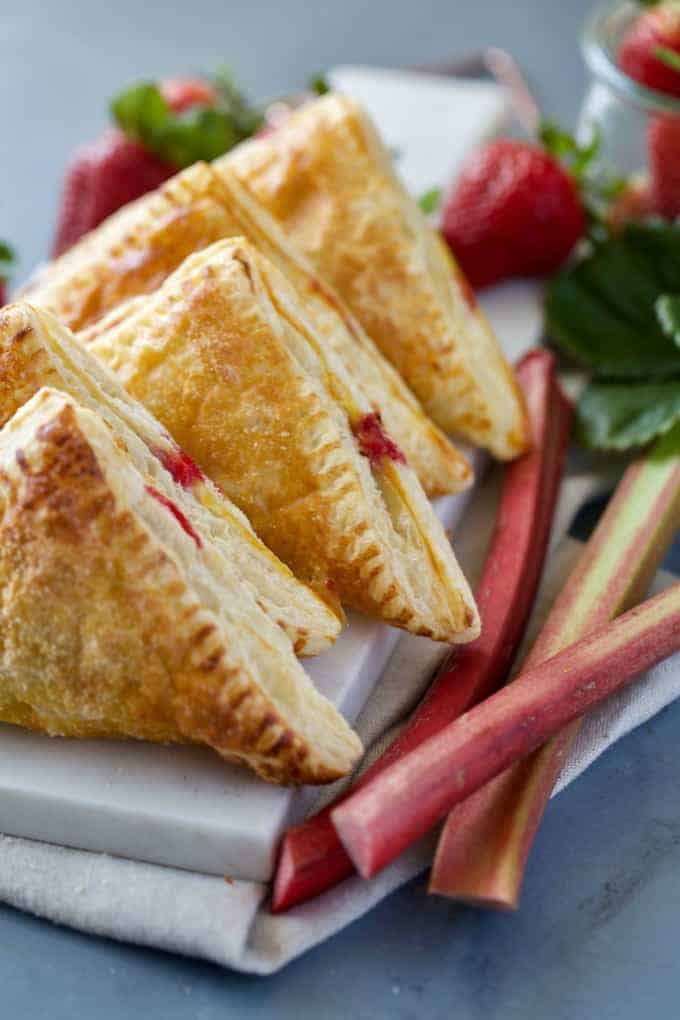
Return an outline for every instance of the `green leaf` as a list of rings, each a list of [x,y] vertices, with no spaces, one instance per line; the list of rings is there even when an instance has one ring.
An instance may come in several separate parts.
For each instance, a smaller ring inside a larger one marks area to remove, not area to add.
[[[431,188],[420,196],[418,200],[419,205],[422,211],[427,215],[434,213],[439,207],[442,196],[442,190],[439,188]]]
[[[227,118],[231,120],[235,132],[241,140],[251,136],[264,124],[263,110],[251,103],[236,83],[235,77],[228,67],[222,66],[212,77],[211,81],[217,95],[217,109]]]
[[[326,76],[322,73],[317,73],[309,78],[308,86],[309,90],[320,96],[324,95],[330,92],[331,88]]]
[[[658,299],[655,305],[656,313],[660,324],[665,333],[680,347],[680,294],[664,295]]]
[[[665,46],[656,46],[654,52],[655,56],[661,61],[673,70],[680,72],[680,53]]]
[[[656,308],[657,299],[680,281],[680,225],[634,224],[618,236],[594,244],[586,257],[561,272],[548,287],[546,295],[546,312],[549,332],[559,346],[601,378],[648,380],[680,375],[680,349],[660,323]]]
[[[149,82],[145,82],[134,86],[118,94],[111,103],[111,112],[117,124],[127,136],[151,148],[165,130],[170,116],[170,111],[156,84]]]
[[[541,124],[539,130],[539,138],[544,148],[569,170],[577,180],[581,179],[599,154],[601,147],[601,134],[598,128],[594,130],[590,141],[584,145],[579,144],[574,136],[560,128],[554,121],[544,120]]]
[[[646,260],[648,265],[655,274],[662,291],[673,293],[677,290],[680,271],[680,224],[658,219],[642,223],[634,221],[627,226],[625,234],[627,243]]]
[[[14,267],[15,259],[15,254],[10,245],[3,241],[0,241],[0,281],[5,282]]]
[[[156,84],[147,82],[135,85],[120,93],[111,103],[111,111],[115,121],[125,134],[179,169],[186,167],[199,160],[211,161],[229,150],[259,129],[262,123],[262,113],[249,105],[227,71],[223,69],[213,79],[217,99],[214,107],[198,106],[177,114],[170,109]]]
[[[622,451],[645,445],[658,436],[667,433],[680,419],[680,380],[673,379],[656,383],[621,384],[615,383],[594,383],[587,387],[580,399],[577,408],[577,434],[583,443],[592,448],[608,451]]]

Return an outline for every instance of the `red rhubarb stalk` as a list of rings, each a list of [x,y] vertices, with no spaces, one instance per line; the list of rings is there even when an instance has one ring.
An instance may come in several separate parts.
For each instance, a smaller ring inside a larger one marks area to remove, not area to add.
[[[520,676],[401,759],[332,811],[332,821],[358,872],[366,878],[373,876],[428,830],[451,809],[513,763],[525,757],[562,728],[651,667],[680,649],[680,583],[670,588]]]
[[[680,506],[680,426],[659,440],[651,452],[628,468],[575,569],[553,607],[524,667],[533,667],[610,620],[642,598],[678,527]],[[496,909],[516,909],[528,855],[549,798],[579,729],[577,722],[532,756],[489,784],[452,812],[441,836],[432,873],[430,891]]]
[[[388,749],[359,779],[353,789],[361,788],[369,780],[497,688],[505,678],[525,629],[544,562],[573,413],[556,380],[553,356],[542,350],[529,353],[519,366],[518,375],[527,403],[533,439],[532,451],[506,469],[491,543],[476,596],[482,622],[482,637],[457,652],[446,661],[408,725]],[[355,869],[338,838],[330,819],[332,806],[285,833],[273,889],[272,909],[278,913],[317,895],[351,875]]]

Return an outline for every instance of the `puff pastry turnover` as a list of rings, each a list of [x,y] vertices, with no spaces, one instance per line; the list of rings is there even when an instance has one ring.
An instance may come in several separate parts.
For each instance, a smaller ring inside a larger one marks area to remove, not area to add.
[[[206,546],[203,558],[195,555],[202,536],[186,526],[98,415],[77,405],[68,395],[44,387],[0,431],[0,719],[54,735],[82,737],[132,737],[155,741],[185,741],[209,745],[225,758],[247,765],[269,781],[322,783],[345,774],[362,750],[357,737],[329,702],[318,693],[297,660],[284,633],[260,611],[243,586],[220,589],[206,564],[210,555],[220,555]]]
[[[223,553],[223,560],[249,589],[260,607],[287,632],[298,654],[314,654],[329,646],[341,629],[342,613],[336,601],[325,592],[328,604],[303,583],[258,539],[245,515],[215,487],[145,408],[127,394],[116,377],[78,344],[72,334],[49,313],[24,304],[13,304],[0,311],[0,426],[43,385],[64,391],[85,407],[95,411],[104,419],[122,445],[133,452],[155,486],[176,505],[194,528],[207,534]]]
[[[268,135],[245,143],[214,164],[219,171],[235,171],[250,192],[278,219],[288,235],[338,291],[368,333],[403,376],[434,420],[445,430],[462,435],[504,459],[515,457],[527,447],[528,435],[522,399],[513,376],[470,289],[445,247],[394,174],[389,156],[369,118],[353,100],[332,93],[299,109]]]
[[[480,630],[475,604],[446,536],[419,483],[373,409],[340,360],[318,334],[298,304],[296,292],[274,265],[242,238],[218,243],[189,258],[156,293],[124,314],[114,313],[89,340],[89,349],[116,371],[128,391],[145,403],[203,469],[248,516],[260,536],[300,576],[321,590],[330,587],[345,603],[411,631],[446,641],[470,641]]]
[[[366,395],[400,445],[430,496],[459,491],[472,481],[468,462],[426,415],[408,387],[370,339],[339,297],[321,280],[304,257],[296,251],[274,219],[246,191],[235,176],[224,169],[220,177],[211,167],[199,163],[178,175],[156,192],[125,208],[40,273],[23,292],[32,303],[51,309],[62,321],[76,331],[90,325],[125,300],[154,290],[188,255],[219,239],[244,235],[281,269],[299,292],[299,299],[318,331],[355,376]]]

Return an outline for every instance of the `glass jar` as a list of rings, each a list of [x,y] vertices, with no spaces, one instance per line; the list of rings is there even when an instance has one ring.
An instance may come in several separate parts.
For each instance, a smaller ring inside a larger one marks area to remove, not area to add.
[[[671,120],[676,121],[674,135],[680,148],[680,99],[645,87],[632,79],[617,66],[617,56],[623,36],[634,20],[639,17],[643,9],[639,3],[618,1],[595,11],[586,24],[582,40],[582,49],[592,80],[583,105],[578,127],[578,138],[585,143],[596,129],[601,137],[601,166],[608,171],[615,171],[622,175],[650,175],[650,159],[654,158],[653,132],[662,124],[666,128]]]

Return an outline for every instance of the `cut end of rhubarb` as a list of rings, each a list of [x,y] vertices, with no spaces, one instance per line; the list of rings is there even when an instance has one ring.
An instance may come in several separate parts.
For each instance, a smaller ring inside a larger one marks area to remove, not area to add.
[[[271,913],[279,913],[288,909],[300,901],[296,896],[296,888],[298,884],[296,880],[296,868],[293,848],[290,845],[290,840],[288,834],[284,839],[282,844],[272,893],[271,906]]]
[[[495,900],[489,896],[479,897],[457,893],[453,895],[445,888],[441,889],[431,882],[428,887],[428,894],[435,895],[455,899],[457,903],[471,908],[484,909],[508,914],[517,912],[519,905],[517,901],[511,903],[505,898],[500,898]]]
[[[331,818],[335,831],[357,872],[365,879],[373,877],[380,869],[380,864],[373,852],[373,841],[367,837],[371,827],[363,822],[359,813],[354,808],[350,813],[345,812],[345,801],[331,811]]]
[[[273,913],[280,913],[317,896],[353,874],[354,868],[342,845],[339,841],[328,812],[324,811],[306,822],[292,828],[286,834],[282,842],[273,888],[271,908]]]

